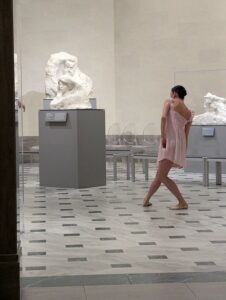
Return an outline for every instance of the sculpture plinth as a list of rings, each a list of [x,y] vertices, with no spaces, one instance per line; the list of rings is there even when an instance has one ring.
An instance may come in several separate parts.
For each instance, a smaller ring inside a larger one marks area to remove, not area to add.
[[[213,158],[222,158],[226,159],[226,141],[225,137],[226,129],[226,125],[192,125],[189,135],[188,147],[187,152],[187,157],[194,158],[200,158],[204,157]],[[202,173],[203,168],[202,163],[202,159],[194,161],[190,160],[187,161],[187,165],[185,169],[186,172]],[[215,164],[210,162],[210,173],[214,172]],[[222,169],[223,173],[226,173],[226,163],[222,163]]]
[[[43,186],[71,188],[83,188],[106,185],[105,147],[105,114],[104,110],[94,109],[79,109],[77,110],[40,110],[39,115],[40,156],[40,185]]]

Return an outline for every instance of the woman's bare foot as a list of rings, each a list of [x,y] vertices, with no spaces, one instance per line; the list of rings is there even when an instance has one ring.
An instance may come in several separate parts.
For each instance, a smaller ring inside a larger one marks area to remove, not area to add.
[[[185,201],[184,203],[180,203],[169,208],[172,210],[179,210],[188,209],[188,205]]]
[[[150,203],[148,198],[146,197],[145,196],[143,203],[143,207],[153,206],[152,205],[152,203]]]

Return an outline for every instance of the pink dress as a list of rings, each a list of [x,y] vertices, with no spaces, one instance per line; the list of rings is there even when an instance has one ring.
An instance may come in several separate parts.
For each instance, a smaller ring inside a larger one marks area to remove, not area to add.
[[[173,167],[178,168],[183,168],[186,163],[186,144],[185,125],[193,120],[194,113],[192,110],[190,120],[187,120],[180,114],[175,110],[171,99],[170,101],[170,108],[166,118],[166,148],[163,148],[160,141],[157,163],[162,160],[167,159],[173,162]]]

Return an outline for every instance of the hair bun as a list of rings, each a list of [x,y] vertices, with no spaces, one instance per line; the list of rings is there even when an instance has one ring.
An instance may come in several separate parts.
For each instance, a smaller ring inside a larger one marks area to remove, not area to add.
[[[184,99],[184,98],[187,94],[187,93],[186,89],[182,86],[180,85],[176,85],[178,86],[174,86],[172,89],[172,92],[175,92],[178,96],[179,98]]]

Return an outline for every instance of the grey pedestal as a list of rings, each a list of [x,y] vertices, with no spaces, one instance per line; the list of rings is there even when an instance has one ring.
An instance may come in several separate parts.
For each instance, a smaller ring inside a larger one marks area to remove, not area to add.
[[[106,184],[105,142],[105,114],[104,110],[85,109],[83,110],[40,110],[39,115],[40,155],[40,186],[76,188],[84,188],[98,186],[102,186]]]
[[[226,158],[226,125],[192,125],[189,136],[188,148],[187,153],[187,157],[202,158],[202,157],[213,158]],[[202,161],[191,161],[187,160],[187,166],[184,171],[202,173],[203,168]],[[209,169],[211,173],[215,172],[215,162],[210,162]],[[222,162],[222,173],[226,173],[226,163]]]

